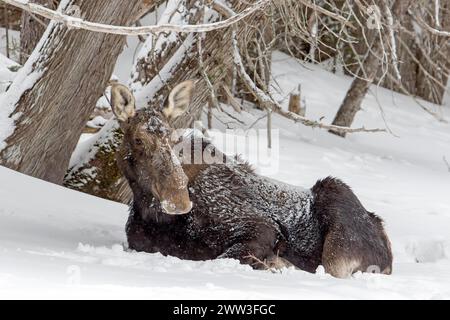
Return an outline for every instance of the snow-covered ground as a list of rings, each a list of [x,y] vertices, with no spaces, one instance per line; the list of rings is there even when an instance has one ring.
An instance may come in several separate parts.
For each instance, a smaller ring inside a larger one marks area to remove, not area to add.
[[[124,228],[127,217],[127,207],[49,184],[0,167],[0,298],[82,298],[193,299],[257,299],[261,298],[288,299],[379,299],[450,299],[450,171],[443,157],[450,161],[450,124],[437,122],[419,108],[410,98],[382,89],[373,88],[353,126],[384,127],[386,123],[393,134],[353,134],[344,140],[321,130],[314,130],[274,115],[273,128],[279,130],[280,163],[278,172],[271,176],[291,184],[309,187],[319,178],[331,175],[341,178],[351,186],[368,210],[377,212],[385,221],[388,234],[392,240],[394,255],[393,276],[357,273],[349,279],[337,279],[325,274],[320,267],[316,274],[290,269],[274,274],[264,271],[256,271],[233,260],[194,262],[153,254],[131,252],[127,250]],[[307,104],[307,117],[331,121],[350,84],[350,78],[335,75],[311,65],[304,67],[278,52],[274,57],[274,70],[277,84],[283,89],[277,96],[286,106],[288,93],[301,83]],[[236,125],[234,120],[221,114],[215,115],[232,127],[249,127],[262,114],[253,110],[240,116],[247,125]],[[265,128],[264,120],[260,120],[254,128]],[[223,125],[215,118],[215,126],[223,129]],[[442,110],[450,120],[448,106]],[[380,105],[384,112],[384,121],[380,111]]]

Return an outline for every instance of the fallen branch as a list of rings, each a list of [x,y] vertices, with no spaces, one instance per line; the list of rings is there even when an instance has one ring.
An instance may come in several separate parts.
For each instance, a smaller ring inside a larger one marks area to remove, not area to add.
[[[228,27],[238,22],[259,10],[262,10],[265,6],[269,4],[271,0],[260,0],[252,6],[233,16],[225,20],[213,23],[194,25],[176,25],[166,24],[150,26],[135,27],[119,26],[115,26],[86,21],[81,18],[64,14],[64,13],[47,8],[37,4],[21,0],[0,0],[5,3],[19,8],[25,11],[62,23],[71,29],[78,29],[96,32],[130,36],[135,36],[160,33],[165,32],[190,33],[196,33],[207,32]]]

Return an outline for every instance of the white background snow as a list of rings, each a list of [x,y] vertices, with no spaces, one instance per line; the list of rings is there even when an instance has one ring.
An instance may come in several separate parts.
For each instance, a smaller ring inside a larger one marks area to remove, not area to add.
[[[356,274],[348,279],[334,279],[319,269],[316,274],[290,269],[274,274],[264,271],[256,271],[233,260],[194,262],[153,254],[131,252],[126,249],[125,226],[128,210],[126,206],[72,191],[0,167],[0,298],[111,298],[140,299],[265,299],[437,299],[450,298],[450,170],[443,159],[450,161],[450,124],[438,122],[422,111],[410,98],[374,86],[353,126],[385,127],[385,121],[394,134],[353,134],[344,140],[321,130],[314,130],[274,116],[274,129],[279,130],[280,164],[278,173],[270,177],[295,185],[311,187],[317,179],[331,175],[341,178],[351,186],[367,209],[381,215],[393,245],[394,259],[393,275]],[[275,74],[274,91],[281,91],[275,95],[287,105],[287,95],[301,83],[307,104],[307,117],[331,122],[350,84],[351,78],[332,74],[314,65],[303,66],[279,53],[275,53],[273,70]],[[134,49],[132,45],[119,60],[116,73],[123,82],[127,81],[131,63],[126,57],[132,55]],[[241,115],[248,127],[261,115],[258,111],[252,110]],[[221,113],[215,115],[232,127],[243,127]],[[441,109],[450,120],[449,105]],[[224,125],[215,119],[215,127],[224,129]],[[265,128],[263,119],[255,127]],[[380,111],[380,105],[384,113],[384,121]]]

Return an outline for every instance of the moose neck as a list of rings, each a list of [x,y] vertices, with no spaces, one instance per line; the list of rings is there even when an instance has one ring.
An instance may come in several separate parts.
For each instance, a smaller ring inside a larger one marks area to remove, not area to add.
[[[138,182],[128,179],[131,188],[133,193],[133,210],[141,216],[144,221],[162,224],[165,223],[172,223],[184,216],[174,216],[163,213],[161,207],[153,194],[146,190],[145,186],[141,186]],[[182,161],[182,167],[184,172],[188,179],[188,186],[191,187],[196,183],[196,178],[205,170],[214,164],[205,163],[204,159],[198,163],[194,160],[196,156],[195,152],[201,151],[201,155],[204,156],[206,152],[210,152],[213,150],[215,159],[220,159],[224,163],[229,159],[217,149],[212,149],[212,145],[206,139],[191,137],[190,139],[185,141],[188,149],[190,147],[191,156],[189,161]],[[150,183],[150,181],[146,181],[146,183]]]
[[[133,201],[131,205],[131,209],[134,213],[144,221],[148,223],[159,224],[173,223],[177,218],[179,216],[170,215],[163,212],[159,203],[153,194],[149,192],[144,192],[143,189],[138,186],[132,187],[133,197]]]

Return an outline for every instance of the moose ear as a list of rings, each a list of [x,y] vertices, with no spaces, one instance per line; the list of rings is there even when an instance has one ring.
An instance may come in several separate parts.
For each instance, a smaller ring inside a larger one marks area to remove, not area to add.
[[[134,117],[136,113],[135,104],[135,99],[133,95],[127,87],[121,84],[113,83],[111,86],[111,100],[112,110],[117,119],[122,123],[127,121],[130,118]]]
[[[175,119],[186,112],[192,99],[194,88],[194,81],[190,80],[179,84],[173,89],[169,95],[167,104],[164,109],[163,112],[166,117],[169,121]]]

